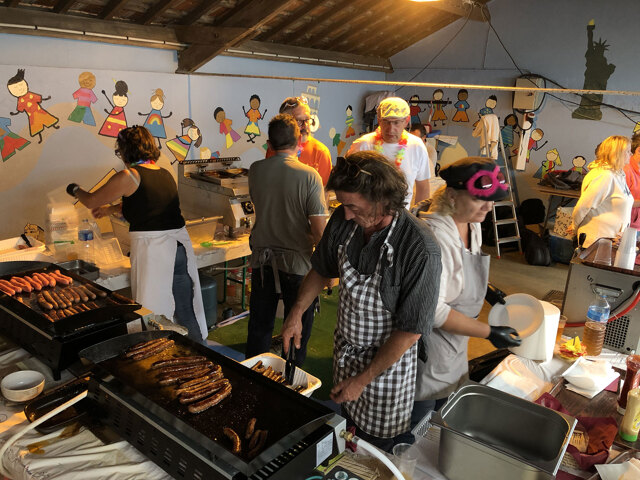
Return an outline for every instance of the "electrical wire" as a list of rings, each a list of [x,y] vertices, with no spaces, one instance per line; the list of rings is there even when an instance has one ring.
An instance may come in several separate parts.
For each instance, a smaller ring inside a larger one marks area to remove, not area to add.
[[[449,41],[447,41],[443,47],[439,50],[425,66],[408,80],[408,83],[412,81],[427,69],[439,56],[455,39],[462,31],[468,22],[470,18],[473,7],[468,10],[468,12],[464,22],[462,25]],[[394,93],[404,87],[401,86],[394,90]]]

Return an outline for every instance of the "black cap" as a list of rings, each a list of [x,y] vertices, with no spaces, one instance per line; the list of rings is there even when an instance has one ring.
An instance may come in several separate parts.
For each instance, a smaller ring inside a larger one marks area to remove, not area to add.
[[[459,190],[465,190],[472,196],[481,200],[492,201],[497,201],[503,199],[508,196],[509,191],[509,187],[499,166],[491,159],[484,157],[465,157],[441,169],[439,173],[441,178],[446,181],[447,187]]]

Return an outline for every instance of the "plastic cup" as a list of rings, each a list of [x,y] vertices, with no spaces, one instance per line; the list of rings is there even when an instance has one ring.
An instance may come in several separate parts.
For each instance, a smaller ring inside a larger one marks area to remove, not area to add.
[[[560,343],[564,329],[567,322],[567,317],[563,315],[560,315],[556,337],[556,343]]]
[[[594,259],[594,263],[596,263],[611,266],[612,256],[612,243],[611,239],[607,239],[601,238],[598,242],[596,253]]]
[[[394,458],[393,463],[404,476],[406,480],[412,480],[417,462],[417,452],[413,445],[406,443],[399,443],[393,447],[392,451]]]

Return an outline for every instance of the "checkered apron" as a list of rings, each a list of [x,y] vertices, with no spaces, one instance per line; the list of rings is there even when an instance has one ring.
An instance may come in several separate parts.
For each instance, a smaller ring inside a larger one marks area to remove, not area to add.
[[[388,241],[396,225],[397,217],[395,217],[382,247],[374,273],[370,275],[361,275],[350,263],[346,254],[347,248],[357,228],[355,224],[344,245],[339,245],[338,252],[340,275],[340,296],[334,342],[333,380],[335,385],[345,379],[360,373],[369,365],[381,346],[390,336],[393,326],[393,314],[385,308],[380,294],[382,261],[385,255],[389,266],[393,266],[393,248]],[[371,435],[383,438],[391,438],[407,430],[410,425],[410,416],[414,399],[417,355],[417,344],[414,344],[400,359],[365,387],[360,397],[355,401],[345,402],[343,406],[359,428]]]

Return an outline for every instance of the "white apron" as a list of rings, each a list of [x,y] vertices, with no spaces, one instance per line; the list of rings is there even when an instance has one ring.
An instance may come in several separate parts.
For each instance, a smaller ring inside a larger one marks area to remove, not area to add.
[[[175,306],[174,298],[172,294],[173,276],[177,246],[177,241],[184,245],[187,257],[188,272],[193,284],[193,305],[195,314],[203,339],[208,336],[207,328],[195,256],[190,238],[185,226],[177,229],[158,231],[138,231],[130,232],[131,248],[131,284],[133,297],[139,303],[156,314],[161,314],[173,321]]]
[[[345,379],[360,373],[369,365],[381,346],[389,337],[393,328],[393,314],[385,308],[380,294],[382,261],[385,256],[390,267],[393,263],[393,248],[388,242],[397,222],[395,217],[382,247],[374,273],[370,275],[361,275],[350,263],[347,256],[347,248],[357,228],[355,224],[345,244],[338,247],[338,256],[340,276],[340,298],[337,315],[337,322],[334,338],[333,380],[335,385]],[[414,398],[417,352],[417,342],[404,353],[402,357],[365,387],[360,397],[355,401],[345,402],[344,407],[359,428],[371,435],[383,438],[391,438],[407,430],[410,425],[410,417]]]
[[[467,351],[468,337],[447,332],[439,328],[434,328],[427,339],[428,351],[428,357],[427,362],[418,361],[418,371],[416,391],[416,400],[434,400],[445,398],[458,388],[459,384],[467,379],[468,367]],[[450,305],[451,308],[471,318],[476,318],[481,311],[486,293],[487,288],[490,260],[490,256],[481,253],[473,255],[462,245],[462,270],[464,277],[464,285],[460,294]]]

